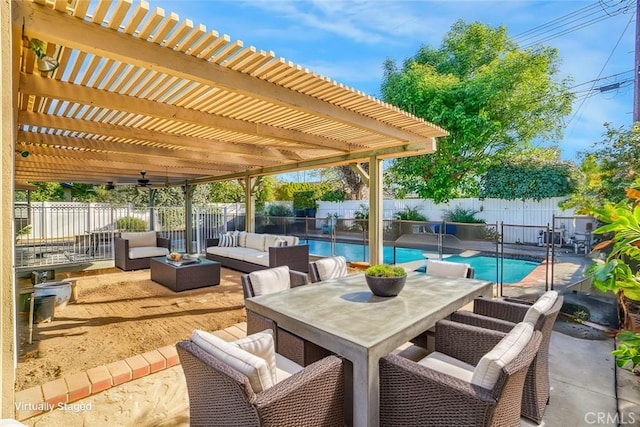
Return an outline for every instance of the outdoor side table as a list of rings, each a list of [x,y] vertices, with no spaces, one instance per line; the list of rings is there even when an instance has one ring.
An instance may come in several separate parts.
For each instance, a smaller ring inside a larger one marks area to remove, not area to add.
[[[151,280],[160,284],[176,292],[205,287],[219,285],[220,281],[220,273],[221,263],[205,259],[201,259],[198,263],[189,264],[177,266],[167,261],[166,257],[158,257],[150,259]]]

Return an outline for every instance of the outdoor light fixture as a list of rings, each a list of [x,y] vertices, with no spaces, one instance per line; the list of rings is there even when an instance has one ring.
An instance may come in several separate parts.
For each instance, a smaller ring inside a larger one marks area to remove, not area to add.
[[[38,39],[31,39],[29,42],[29,48],[36,54],[37,60],[37,67],[40,72],[51,72],[58,68],[59,64],[58,60],[52,57],[45,54],[45,43]]]
[[[26,158],[30,155],[29,151],[25,150],[24,151],[22,150],[16,149],[15,151],[21,155],[21,157]]]

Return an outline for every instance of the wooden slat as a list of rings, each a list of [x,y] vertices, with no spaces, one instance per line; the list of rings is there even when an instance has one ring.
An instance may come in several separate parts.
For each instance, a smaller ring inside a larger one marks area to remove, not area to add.
[[[112,0],[99,0],[95,11],[93,15],[92,22],[99,25],[102,25],[107,12],[112,3]]]
[[[138,35],[140,39],[145,40],[149,38],[151,34],[164,18],[165,14],[164,10],[161,8],[155,8],[153,12],[151,13],[151,17],[148,19]]]
[[[129,20],[125,25],[124,32],[126,34],[134,34],[142,21],[146,15],[149,11],[149,4],[146,0],[141,0],[138,4],[135,10],[132,14]]]
[[[115,8],[108,25],[110,29],[118,30],[128,11],[132,5],[132,0],[119,0]]]
[[[180,24],[171,34],[164,44],[166,48],[167,47],[172,49],[176,48],[178,44],[186,34],[193,30],[193,23],[191,20],[187,19]]]
[[[173,28],[177,24],[179,20],[179,16],[172,12],[169,16],[162,21],[154,34],[151,38],[151,42],[154,43],[160,44],[164,42],[165,38]]]

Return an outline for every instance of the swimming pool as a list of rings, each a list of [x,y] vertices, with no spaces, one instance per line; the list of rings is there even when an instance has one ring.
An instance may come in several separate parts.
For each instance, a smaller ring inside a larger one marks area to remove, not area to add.
[[[454,255],[445,257],[446,261],[465,263],[470,264],[474,269],[476,279],[500,282],[500,272],[496,267],[497,263],[495,257],[478,255],[467,257]],[[539,262],[518,259],[504,258],[504,283],[516,283],[520,281],[538,266]],[[344,257],[349,261],[368,261],[368,247],[360,244],[336,242],[335,247],[335,255]],[[422,249],[396,248],[395,263],[402,263],[419,260],[425,260]],[[331,256],[331,245],[330,241],[308,240],[310,254],[321,256]],[[390,264],[394,262],[393,253],[393,247],[383,246],[383,262]]]

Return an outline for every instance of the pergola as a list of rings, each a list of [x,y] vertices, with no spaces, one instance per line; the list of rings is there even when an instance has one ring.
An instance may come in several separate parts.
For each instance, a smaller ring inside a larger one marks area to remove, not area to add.
[[[73,182],[99,184],[135,183],[143,169],[152,182],[173,185],[187,185],[239,178],[245,181],[247,202],[251,197],[251,182],[257,176],[369,161],[371,262],[381,261],[381,164],[383,159],[434,152],[436,138],[447,134],[443,129],[390,105],[317,74],[271,53],[262,51],[159,8],[151,8],[147,2],[101,0],[96,2],[68,0],[3,1],[0,12],[2,20],[3,150],[3,218],[11,217],[11,191],[16,185],[30,181]],[[2,417],[10,416],[12,397],[3,382]],[[3,222],[3,247],[6,252],[11,245],[12,226],[7,220]],[[60,66],[53,71],[42,72],[41,55],[56,59]],[[12,256],[3,256],[3,279],[13,280]],[[3,325],[12,299],[11,292],[2,294]],[[41,40],[44,52],[34,51],[32,41]],[[2,339],[3,355],[12,345],[12,340]],[[3,356],[3,379],[9,371]]]

